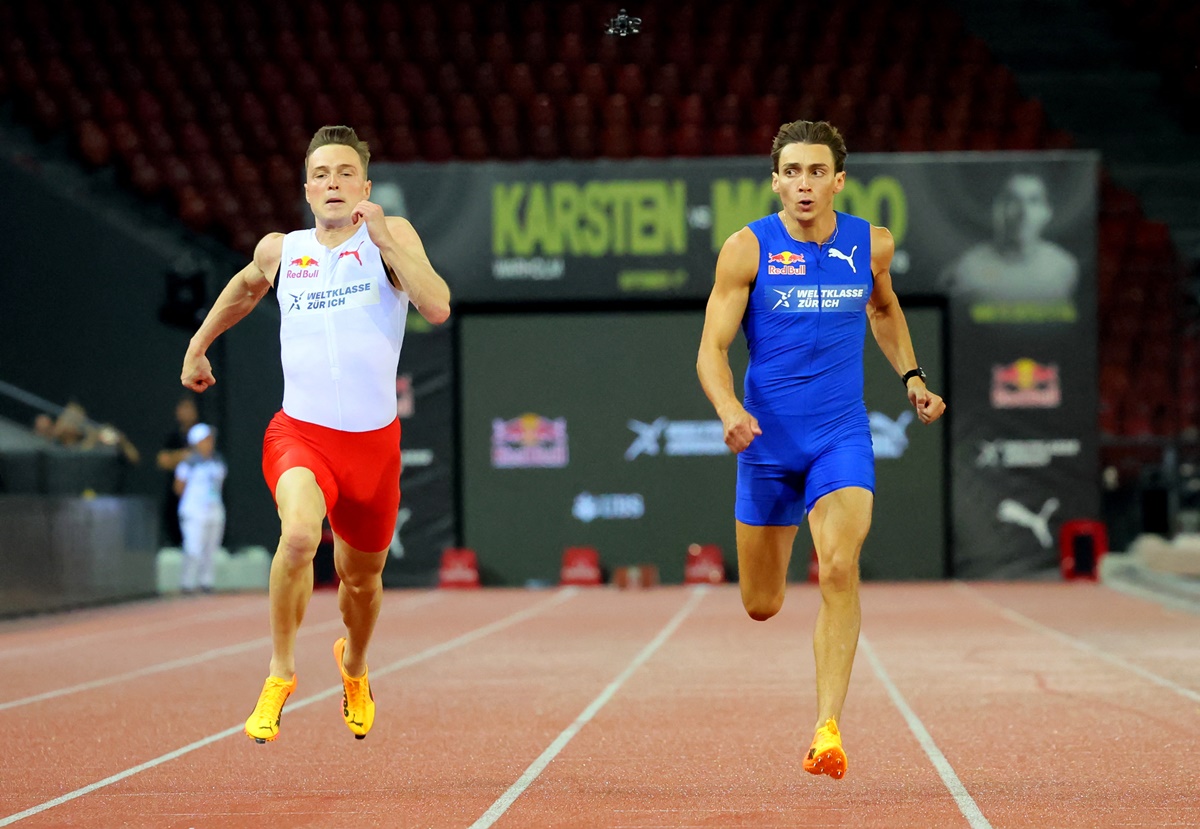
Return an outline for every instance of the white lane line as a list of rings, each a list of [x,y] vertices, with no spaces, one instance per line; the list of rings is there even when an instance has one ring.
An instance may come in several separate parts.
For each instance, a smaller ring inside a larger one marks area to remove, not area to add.
[[[147,770],[171,761],[230,736],[242,733],[245,724],[241,723],[103,779],[27,809],[0,819],[0,827],[7,826],[121,781]],[[431,659],[521,622],[567,600],[579,591],[575,588],[566,588],[556,592],[554,596],[528,608],[397,661],[371,672],[372,677],[376,678]],[[296,702],[289,701],[285,709],[290,713],[343,692],[343,687],[340,682],[335,686]]]
[[[0,660],[30,653],[41,654],[99,639],[133,633],[140,636],[150,632],[158,632],[210,620],[217,621],[258,611],[261,606],[261,598],[254,601],[214,611],[208,611],[194,615],[176,616],[156,623],[127,625],[79,635],[53,639],[35,644],[11,647],[0,651]],[[53,631],[53,626],[7,631],[0,635],[20,638]]]
[[[693,589],[691,597],[650,643],[645,646],[617,678],[612,681],[527,769],[521,777],[477,820],[471,825],[470,829],[486,829],[494,824],[535,780],[571,740],[610,700],[639,667],[670,637],[683,621],[696,607],[707,591],[706,587],[700,586]]]
[[[0,712],[28,705],[180,668],[184,668],[222,657],[253,650],[271,643],[271,637],[267,636],[210,650],[194,655],[151,665],[130,671],[0,703]],[[297,637],[325,631],[343,625],[341,617],[307,627],[302,627]],[[425,605],[439,598],[443,594],[431,593],[403,602],[401,606]]]
[[[1123,658],[1107,652],[1085,641],[1047,626],[1032,619],[997,602],[965,584],[960,583],[960,587],[973,595],[980,602],[989,605],[1002,616],[1033,631],[1052,638],[1070,647],[1135,674],[1161,687],[1171,691],[1193,702],[1200,703],[1200,693],[1140,666]]]
[[[973,829],[992,829],[992,825],[985,817],[958,777],[950,763],[934,741],[926,728],[893,682],[865,636],[860,635],[859,645],[897,708],[940,776],[962,814]]]

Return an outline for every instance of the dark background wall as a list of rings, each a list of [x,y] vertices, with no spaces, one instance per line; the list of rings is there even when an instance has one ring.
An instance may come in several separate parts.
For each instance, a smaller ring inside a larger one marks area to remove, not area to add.
[[[0,173],[23,201],[21,234],[11,247],[0,281],[0,378],[60,406],[73,398],[83,404],[94,421],[115,424],[141,451],[141,463],[124,469],[124,491],[160,498],[166,475],[155,467],[155,455],[174,423],[174,407],[183,391],[178,376],[191,332],[159,322],[159,310],[165,299],[167,274],[176,268],[186,248],[164,243],[139,224],[139,216],[115,209],[98,210],[85,199],[50,185],[40,169],[0,159]],[[278,316],[267,301],[229,334],[211,353],[219,384],[200,398],[201,417],[220,428],[219,447],[231,464],[226,493],[229,522],[228,545],[261,544],[274,548],[278,524],[259,470],[261,431],[279,403],[282,394],[277,335]],[[217,268],[202,250],[192,260],[207,264],[210,299],[233,273],[237,260],[224,259]],[[3,414],[28,424],[35,410],[4,400]]]

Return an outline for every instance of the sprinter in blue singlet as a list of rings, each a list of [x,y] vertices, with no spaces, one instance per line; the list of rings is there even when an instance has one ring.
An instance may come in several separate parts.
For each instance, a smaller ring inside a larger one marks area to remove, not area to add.
[[[833,197],[844,188],[846,148],[840,133],[826,122],[797,121],[783,125],[772,144],[772,190],[781,197],[782,209],[745,227],[726,240],[719,257],[698,357],[698,377],[724,426],[726,444],[739,456],[735,512],[741,593],[747,614],[760,622],[776,614],[782,605],[793,542],[801,520],[807,515],[818,557],[821,604],[814,634],[818,715],[815,737],[803,765],[808,772],[842,778],[848,766],[838,727],[859,635],[858,557],[870,525],[874,490],[874,459],[863,393],[863,354],[866,324],[900,377],[921,422],[928,424],[942,415],[945,402],[927,389],[889,273],[895,245],[887,229],[833,209]],[[744,330],[750,354],[742,403],[736,397],[727,351],[740,325]]]

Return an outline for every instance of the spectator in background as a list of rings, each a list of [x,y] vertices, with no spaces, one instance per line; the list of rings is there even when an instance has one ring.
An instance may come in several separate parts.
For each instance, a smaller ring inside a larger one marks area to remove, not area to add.
[[[35,417],[32,429],[37,436],[50,441],[55,441],[55,420],[49,414],[42,412]]]
[[[190,393],[180,398],[175,407],[176,427],[165,437],[162,448],[157,455],[157,467],[168,473],[164,478],[165,486],[162,507],[162,518],[168,546],[180,547],[183,542],[179,517],[179,497],[176,493],[175,484],[175,470],[191,453],[188,441],[189,430],[198,423],[199,418],[197,406],[194,398]]]
[[[140,453],[128,438],[111,424],[98,425],[90,421],[83,406],[75,401],[71,401],[63,409],[53,427],[53,440],[61,446],[86,451],[102,447],[112,447],[118,451],[118,457],[131,465],[140,463]]]
[[[198,588],[205,593],[211,592],[215,582],[214,559],[223,537],[225,522],[225,511],[222,498],[223,483],[227,473],[226,464],[216,452],[214,431],[207,424],[197,423],[190,428],[187,437],[189,454],[176,468],[174,474],[174,491],[179,497],[178,518],[182,530],[184,555],[181,583],[182,593],[193,594]]]

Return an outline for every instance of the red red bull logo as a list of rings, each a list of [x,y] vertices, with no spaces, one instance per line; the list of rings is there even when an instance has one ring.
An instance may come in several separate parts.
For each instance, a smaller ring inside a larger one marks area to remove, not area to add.
[[[767,260],[767,275],[778,275],[797,276],[806,274],[806,267],[804,254],[786,250],[779,253],[768,253]]]
[[[492,464],[494,468],[562,468],[568,464],[568,448],[566,418],[553,419],[530,413],[526,413],[510,420],[494,419],[492,437]]]
[[[991,396],[993,408],[1055,408],[1061,404],[1061,389],[1058,366],[1054,364],[1042,364],[1030,358],[1021,358],[1009,364],[993,366]]]
[[[785,250],[780,253],[769,253],[767,262],[776,262],[788,265],[794,262],[805,262],[804,254]]]
[[[294,259],[290,261],[286,274],[286,278],[301,279],[306,279],[317,278],[319,274],[319,261],[312,257],[306,255]]]

